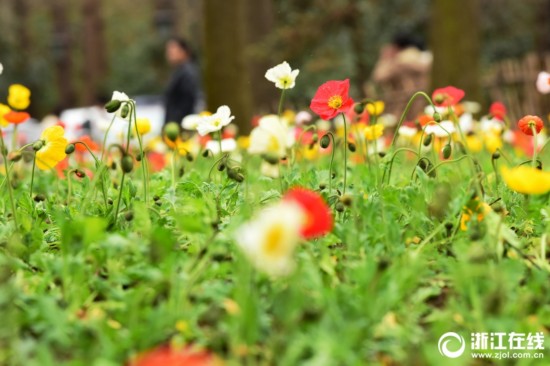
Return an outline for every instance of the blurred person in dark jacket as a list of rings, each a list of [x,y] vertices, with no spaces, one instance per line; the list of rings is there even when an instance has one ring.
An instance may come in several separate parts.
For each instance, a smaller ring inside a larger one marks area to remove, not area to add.
[[[185,116],[199,112],[203,105],[203,101],[199,70],[193,61],[191,49],[186,41],[175,37],[168,40],[166,44],[166,58],[168,62],[174,69],[164,95],[165,105],[165,118],[164,123],[173,122],[180,124],[182,120]]]

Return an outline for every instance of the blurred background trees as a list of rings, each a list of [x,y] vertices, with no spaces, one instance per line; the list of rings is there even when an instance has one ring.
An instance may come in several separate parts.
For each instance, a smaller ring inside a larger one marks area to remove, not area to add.
[[[210,110],[221,104],[229,104],[246,127],[252,113],[275,112],[279,93],[263,78],[266,68],[285,60],[301,71],[296,88],[289,95],[289,102],[302,107],[306,106],[318,85],[330,78],[351,78],[354,96],[363,96],[363,84],[368,81],[382,45],[390,41],[397,32],[407,32],[423,39],[434,53],[433,86],[452,84],[465,88],[472,99],[488,98],[481,85],[483,69],[504,58],[520,58],[530,51],[542,53],[549,51],[550,0],[467,0],[463,1],[427,0],[408,1],[403,0],[159,0],[0,0],[0,60],[6,69],[0,80],[0,98],[4,99],[8,83],[21,82],[33,90],[32,112],[39,117],[58,109],[104,102],[116,88],[132,95],[157,95],[161,93],[170,71],[164,60],[164,39],[174,33],[189,39],[196,51],[197,60],[203,71],[204,84]]]

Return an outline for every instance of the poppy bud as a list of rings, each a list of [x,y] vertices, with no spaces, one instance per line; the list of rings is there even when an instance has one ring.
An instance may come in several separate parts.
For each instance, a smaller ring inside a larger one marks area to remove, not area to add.
[[[382,151],[381,151],[379,152],[378,153],[379,157],[384,158],[386,155],[386,153]]]
[[[158,195],[154,195],[153,198],[154,201],[156,201],[160,200],[160,196]]]
[[[315,133],[312,137],[312,141],[313,143],[317,143],[318,141],[318,135],[316,134]]]
[[[178,175],[180,178],[183,177],[183,176],[185,172],[185,170],[183,166],[181,166],[178,173],[180,175]]]
[[[347,207],[351,206],[352,202],[352,200],[351,196],[347,195],[342,195],[344,196],[340,197],[340,201],[343,205]]]
[[[132,156],[130,155],[124,155],[121,160],[121,167],[124,173],[130,173],[133,169],[133,165],[134,165]]]
[[[222,171],[226,168],[226,167],[225,163],[222,162],[218,165],[217,170],[221,172]]]
[[[441,122],[442,118],[440,114],[441,113],[435,112],[433,114],[433,119],[437,122]]]
[[[192,162],[194,159],[192,154],[188,152],[186,154],[186,159],[188,162]]]
[[[498,160],[500,157],[500,153],[499,151],[495,151],[492,155],[492,159],[494,160]]]
[[[337,202],[335,206],[336,211],[341,213],[342,212],[343,212],[345,208],[343,203],[341,202]]]
[[[210,150],[207,149],[202,152],[202,156],[205,158],[209,157],[210,153],[211,153]]]
[[[68,155],[72,154],[75,150],[75,145],[71,143],[72,144],[68,144],[65,149],[65,153]]]
[[[132,221],[134,217],[134,215],[132,211],[127,211],[129,212],[126,212],[124,216],[127,222],[128,221]]]
[[[36,140],[38,141],[34,142],[32,146],[34,151],[39,151],[44,145],[44,141],[40,140]]]
[[[77,169],[74,170],[75,175],[79,178],[83,178],[85,177],[85,173],[81,170]]]
[[[244,179],[244,174],[243,176],[241,167],[237,166],[237,167],[228,168],[227,170],[227,174],[229,178],[236,181],[237,182],[242,182]]]
[[[112,198],[108,198],[107,202],[109,205],[113,205],[114,201],[113,202]]]
[[[433,139],[433,135],[431,134],[427,134],[429,135],[426,135],[423,141],[423,145],[427,147],[428,146],[430,145]]]
[[[128,103],[125,103],[122,107],[120,115],[122,118],[126,118],[128,115],[130,111],[130,106],[129,108]]]
[[[363,103],[356,103],[354,107],[354,112],[357,114],[362,114],[364,110],[365,107]]]
[[[10,153],[8,157],[9,161],[13,162],[17,162],[21,160],[22,156],[22,153],[19,151],[14,151]]]
[[[110,168],[111,170],[115,170],[117,169],[117,165],[115,161],[113,161],[112,163],[111,161]]]
[[[326,135],[323,135],[320,141],[320,146],[325,149],[329,147],[330,143],[330,138],[328,134],[324,134]]]
[[[443,94],[438,93],[438,94],[435,95],[433,99],[434,102],[439,105],[445,101],[445,98]]]
[[[105,108],[108,113],[112,113],[117,112],[121,105],[121,102],[118,100],[111,100],[105,104]]]
[[[262,154],[262,158],[267,162],[272,165],[279,163],[279,158],[277,155],[273,154]]]
[[[349,151],[354,152],[356,151],[356,145],[354,143],[350,142],[349,141],[348,146]]]
[[[444,159],[448,159],[451,155],[452,151],[452,148],[450,144],[446,144],[443,148],[442,150],[442,154]]]
[[[324,190],[326,188],[326,184],[324,183],[320,183],[319,185],[319,189],[322,190]]]
[[[35,202],[39,202],[47,200],[46,199],[46,197],[42,194],[37,194],[36,196],[35,194],[34,200]]]
[[[170,122],[165,126],[164,131],[165,135],[170,141],[174,142],[176,141],[178,137],[180,132],[179,125],[175,122]]]

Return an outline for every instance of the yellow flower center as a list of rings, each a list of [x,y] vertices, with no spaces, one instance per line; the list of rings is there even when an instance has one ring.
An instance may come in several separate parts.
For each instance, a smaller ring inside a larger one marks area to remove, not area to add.
[[[264,251],[268,256],[277,257],[284,255],[283,241],[284,233],[284,228],[282,224],[276,224],[271,226],[266,233],[266,239],[264,245]]]
[[[343,102],[342,97],[339,95],[333,95],[335,96],[331,96],[328,101],[328,105],[329,107],[334,109],[338,109],[342,106]]]
[[[270,136],[269,142],[268,145],[267,150],[271,152],[276,152],[278,151],[280,147],[279,140],[274,136]]]
[[[221,123],[222,122],[218,119],[213,122],[213,123],[215,127],[219,127]]]

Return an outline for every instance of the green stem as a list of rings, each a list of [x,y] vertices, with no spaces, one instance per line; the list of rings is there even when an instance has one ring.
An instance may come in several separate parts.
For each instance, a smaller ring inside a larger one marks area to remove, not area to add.
[[[117,201],[117,203],[115,211],[114,222],[116,226],[116,224],[117,220],[121,201],[124,184],[126,173],[123,172],[123,174],[121,180],[119,191],[119,195]]]
[[[537,165],[537,163],[536,165],[537,159],[537,133],[536,129],[534,125],[532,125],[530,126],[533,136],[533,154],[532,165],[535,169]]]
[[[107,140],[108,135],[114,123],[116,116],[116,114],[114,114],[110,123],[104,135],[102,147],[101,157],[101,161],[105,160],[104,159],[105,148]]]
[[[17,147],[17,140],[18,128],[18,124],[14,124],[12,138],[12,151],[15,151]]]
[[[327,135],[329,135],[332,140],[332,145],[331,158],[329,166],[329,195],[331,194],[332,190],[332,174],[333,176],[332,170],[333,162],[335,154],[335,139],[333,134],[331,133],[333,132],[328,132]]]
[[[282,89],[281,95],[278,108],[278,115],[279,121],[281,118],[283,105],[285,93],[285,89]]]
[[[0,148],[4,163],[5,170],[6,174],[6,180],[10,201],[12,208],[12,212],[15,225],[18,227],[17,213],[16,208],[13,192],[13,188],[11,184],[10,174],[10,170],[8,164],[7,151],[2,133],[0,130],[0,142],[1,144]]]
[[[146,204],[148,201],[148,182],[149,178],[148,176],[147,161],[143,147],[141,136],[139,133],[137,125],[137,118],[136,105],[133,99],[131,102],[134,122],[136,135],[137,137],[140,150],[141,162],[143,182],[144,194],[144,200]]]
[[[33,163],[31,173],[30,191],[30,197],[32,201],[33,187],[35,173],[36,161],[36,154],[35,154],[33,159]]]
[[[391,181],[391,178],[393,163],[396,156],[398,152],[402,151],[406,151],[414,153],[418,158],[419,154],[417,152],[410,148],[404,147],[396,149],[393,153],[389,164],[388,175],[388,185]],[[382,183],[386,182],[385,181],[386,171],[385,169],[384,172],[382,179]]]
[[[93,158],[96,164],[96,168],[98,167],[99,161],[95,155],[87,144],[81,141],[77,141],[73,143],[74,145],[79,144],[83,145],[87,150]]]
[[[344,195],[346,191],[347,179],[347,151],[348,147],[347,138],[347,124],[346,119],[344,113],[342,113],[342,115],[344,122],[344,147],[343,145],[344,151],[344,180],[343,193]]]
[[[405,109],[401,116],[401,117],[396,127],[396,128],[390,147],[393,147],[397,139],[398,135],[398,131],[404,121],[405,118],[412,104],[412,103],[417,96],[420,96],[424,97],[433,108],[435,113],[436,109],[431,99],[425,92],[419,91],[412,96],[407,104]]]

